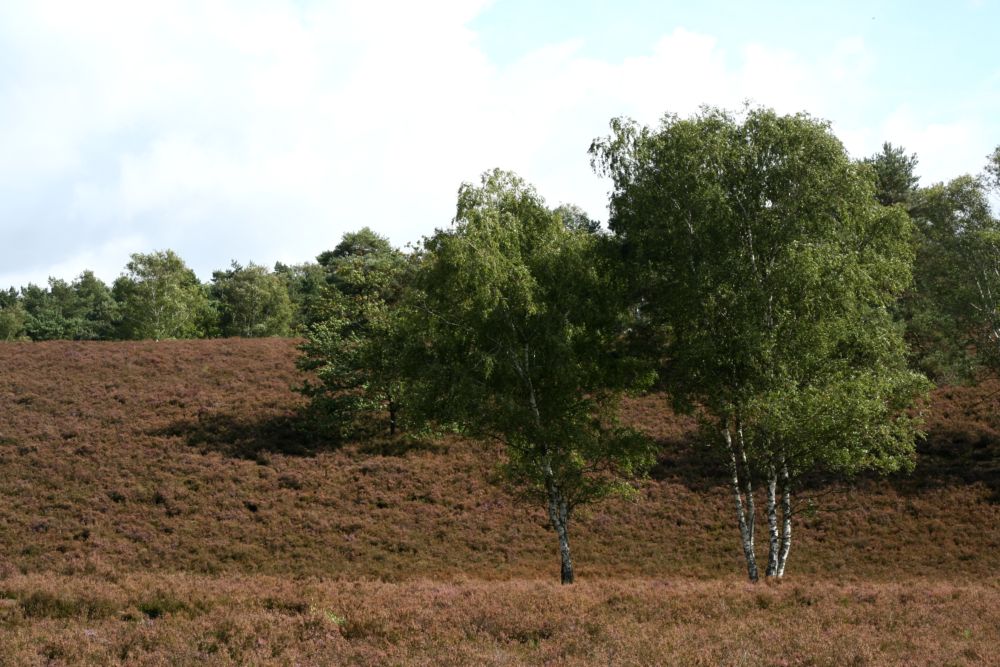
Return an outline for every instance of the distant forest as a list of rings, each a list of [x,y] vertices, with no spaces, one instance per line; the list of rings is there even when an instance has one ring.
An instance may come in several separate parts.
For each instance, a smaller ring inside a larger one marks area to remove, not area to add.
[[[346,234],[336,248],[319,253],[315,261],[292,265],[277,263],[273,267],[233,261],[228,268],[214,271],[210,281],[203,284],[175,251],[167,250],[133,254],[121,275],[109,286],[88,270],[71,280],[51,276],[46,286],[32,284],[0,290],[0,340],[118,340],[288,336],[307,335],[309,327],[329,318],[332,303],[343,301],[346,282],[338,277],[344,266],[362,259],[399,255],[386,239],[367,227]],[[910,350],[924,371],[934,376],[960,372],[968,344],[1000,330],[1000,223],[990,207],[990,192],[1000,190],[1000,146],[989,156],[982,174],[959,176],[949,182],[920,187],[915,172],[919,157],[887,142],[880,153],[859,161],[872,169],[879,204],[904,208],[913,221],[915,258],[912,283],[897,305],[897,318],[905,323]],[[554,210],[569,225],[604,234],[597,222],[576,206],[563,205]]]
[[[317,262],[291,266],[278,263],[273,269],[252,263],[242,265],[234,260],[228,269],[215,271],[209,283],[203,283],[175,252],[169,250],[133,254],[123,273],[110,287],[88,269],[70,282],[50,276],[47,286],[32,285],[0,291],[0,340],[118,340],[288,336],[302,331],[328,289],[327,276],[329,266]]]

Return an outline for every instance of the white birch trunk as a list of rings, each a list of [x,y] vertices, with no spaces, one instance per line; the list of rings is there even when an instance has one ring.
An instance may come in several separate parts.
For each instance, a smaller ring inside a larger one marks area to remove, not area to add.
[[[750,538],[753,543],[755,536],[756,511],[753,493],[752,476],[746,453],[745,442],[741,420],[737,419],[736,425],[738,438],[737,443],[740,457],[743,467],[743,492],[747,509],[747,520]]]
[[[749,576],[752,582],[758,581],[759,577],[754,547],[752,528],[744,508],[741,490],[741,484],[737,454],[728,422],[723,424],[722,431],[730,456],[731,485],[740,533]]]
[[[783,460],[782,465],[782,517],[783,523],[781,537],[781,546],[778,558],[776,577],[783,577],[784,571],[791,545],[792,533],[791,483],[787,465]]]
[[[574,580],[574,572],[569,543],[568,526],[568,506],[550,478],[547,484],[549,497],[548,504],[550,523],[558,535],[561,563],[561,584],[572,584]]]
[[[773,577],[777,576],[779,561],[779,545],[780,541],[777,511],[777,470],[772,466],[768,470],[767,501],[766,506],[769,534],[769,543],[768,560],[765,577]]]

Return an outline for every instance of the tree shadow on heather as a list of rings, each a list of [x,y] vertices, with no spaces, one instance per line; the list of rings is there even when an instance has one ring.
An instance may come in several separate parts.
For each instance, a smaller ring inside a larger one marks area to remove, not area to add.
[[[931,489],[957,485],[981,483],[990,490],[989,502],[1000,503],[1000,437],[990,428],[976,423],[952,424],[931,429],[917,447],[916,468],[911,472],[903,472],[884,477],[865,472],[852,479],[841,475],[826,473],[805,474],[797,481],[802,492],[822,495],[827,490],[860,483],[888,484],[903,494],[918,494]],[[728,486],[727,466],[720,449],[709,446],[700,435],[692,433],[685,437],[657,439],[661,451],[656,464],[650,471],[650,477],[656,481],[682,484],[691,491],[702,492]]]
[[[681,484],[690,491],[698,493],[715,492],[730,493],[730,473],[724,451],[721,447],[709,445],[699,433],[687,439],[658,439],[661,449],[657,462],[650,471],[650,477],[657,481]],[[851,481],[846,477],[828,472],[809,472],[798,475],[796,482],[796,491],[811,494],[822,494],[830,489],[839,487]],[[763,491],[761,471],[754,471],[759,493]]]
[[[442,451],[443,447],[429,440],[400,434],[392,436],[380,433],[374,428],[358,432],[350,440],[328,430],[305,408],[291,413],[252,418],[228,413],[202,413],[197,418],[179,420],[150,433],[155,436],[183,437],[189,446],[199,448],[203,453],[217,452],[229,457],[264,462],[270,454],[308,457],[351,446],[360,454],[372,456],[402,456],[415,451]]]
[[[162,428],[152,431],[151,435],[184,438],[188,445],[198,448],[204,453],[217,452],[229,457],[260,460],[268,454],[280,454],[296,456],[314,456],[322,451],[336,448],[338,443],[323,439],[316,433],[309,429],[301,414],[294,413],[252,418],[226,413],[202,413],[196,418],[178,420]]]
[[[725,463],[717,451],[709,447],[698,435],[693,434],[686,437],[664,438],[655,439],[661,451],[656,463],[650,471],[650,477],[659,482],[669,482],[681,484],[691,491],[704,492],[727,484]]]
[[[894,476],[892,481],[899,491],[909,493],[920,493],[928,489],[965,484],[981,483],[990,490],[989,502],[1000,503],[1000,438],[994,430],[982,424],[972,422],[960,424],[948,424],[930,429],[925,439],[917,445],[918,454],[916,467],[911,474]]]

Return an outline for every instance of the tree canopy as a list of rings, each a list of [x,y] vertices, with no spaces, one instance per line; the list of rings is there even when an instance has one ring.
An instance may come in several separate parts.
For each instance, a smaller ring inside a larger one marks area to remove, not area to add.
[[[915,285],[902,304],[914,355],[921,366],[938,378],[953,380],[972,377],[982,367],[1000,368],[1000,221],[993,215],[985,179],[967,175],[919,190],[914,197],[912,213],[918,231]]]
[[[386,412],[390,434],[396,434],[400,404],[400,343],[398,339],[399,316],[398,307],[409,266],[409,259],[385,239],[366,228],[358,232],[348,233],[334,250],[321,254],[317,262],[326,269],[326,282],[311,299],[309,307],[310,321],[306,328],[306,339],[301,348],[300,367],[315,373],[316,382],[307,381],[301,389],[311,400],[313,420],[321,432],[341,438],[362,432],[371,425],[373,417]]]
[[[902,147],[894,147],[890,142],[884,142],[881,152],[865,160],[865,163],[871,166],[875,174],[875,197],[882,205],[889,206],[895,204],[907,204],[910,200],[916,189],[919,179],[916,175],[915,171],[918,161],[916,154],[907,155]]]
[[[566,225],[562,216],[549,210],[534,189],[512,173],[497,170],[484,174],[479,185],[462,185],[453,227],[426,239],[409,311],[413,354],[407,379],[411,408],[418,418],[451,425],[466,433],[495,438],[503,443],[508,459],[505,469],[510,480],[545,504],[560,545],[562,582],[572,583],[574,576],[567,526],[575,507],[623,487],[620,479],[650,463],[651,450],[645,440],[617,426],[614,415],[619,392],[642,381],[637,368],[615,352],[631,313],[621,295],[619,278],[600,251],[603,239],[576,225]]]
[[[878,204],[869,170],[851,161],[826,124],[804,114],[781,116],[767,109],[749,109],[742,118],[708,107],[690,119],[667,115],[656,129],[625,120],[613,121],[611,136],[595,141],[591,150],[596,168],[613,179],[610,228],[623,240],[642,317],[661,323],[667,332],[659,351],[665,383],[679,409],[699,409],[712,418],[729,458],[734,501],[750,578],[757,579],[752,478],[762,471],[768,480],[773,559],[767,573],[781,576],[790,538],[790,498],[783,531],[777,529],[775,487],[782,476],[786,495],[797,471],[818,465],[849,472],[864,468],[891,470],[909,463],[916,429],[902,410],[924,386],[922,378],[906,369],[905,345],[889,309],[911,280],[910,221],[903,210]]]
[[[287,288],[281,277],[271,272],[265,267],[251,263],[244,267],[234,260],[229,270],[213,272],[211,295],[218,305],[219,313],[219,326],[223,336],[260,337],[289,335],[292,316],[292,307]]]
[[[121,305],[121,329],[125,338],[150,339],[182,338],[198,336],[208,315],[208,299],[203,287],[192,270],[188,268],[180,257],[171,250],[133,254],[124,274],[115,281],[113,291],[116,299]]]

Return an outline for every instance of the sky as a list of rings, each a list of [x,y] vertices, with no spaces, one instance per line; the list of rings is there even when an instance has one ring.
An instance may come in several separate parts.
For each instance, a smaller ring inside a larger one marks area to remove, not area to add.
[[[368,225],[401,247],[451,223],[458,187],[494,167],[513,170],[535,186],[549,204],[576,203],[596,219],[606,220],[609,182],[592,173],[587,150],[613,117],[626,116],[652,126],[667,112],[688,116],[704,103],[738,110],[747,101],[786,113],[804,111],[827,120],[853,157],[872,155],[887,140],[919,155],[918,173],[925,185],[982,170],[986,154],[1000,143],[1000,61],[995,46],[1000,0],[880,2],[738,2],[478,0],[329,2],[298,0],[92,1],[8,0],[0,3],[0,287],[45,283],[49,276],[71,280],[87,268],[109,283],[123,271],[131,253],[174,249],[204,281],[234,260],[268,265],[309,261],[338,242],[342,234]]]

